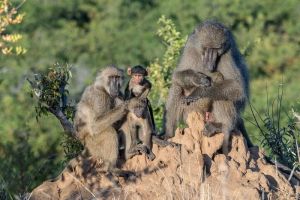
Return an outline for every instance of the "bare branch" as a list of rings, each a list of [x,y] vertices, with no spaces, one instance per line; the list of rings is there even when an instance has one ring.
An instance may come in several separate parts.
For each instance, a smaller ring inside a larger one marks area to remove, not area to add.
[[[57,108],[49,108],[51,107],[48,108],[49,112],[50,112],[57,117],[61,124],[63,128],[65,133],[72,137],[75,137],[75,130],[73,125],[67,118],[59,107]]]

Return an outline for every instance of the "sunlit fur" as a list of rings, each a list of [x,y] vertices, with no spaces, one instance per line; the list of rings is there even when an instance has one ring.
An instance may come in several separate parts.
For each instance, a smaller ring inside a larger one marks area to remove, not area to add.
[[[94,83],[86,88],[77,107],[77,109],[74,121],[77,136],[81,141],[84,146],[87,153],[95,159],[104,162],[103,167],[104,170],[114,170],[117,162],[119,145],[117,131],[113,125],[127,114],[127,110],[125,104],[116,105],[116,97],[111,96],[108,88],[110,76],[116,76],[120,77],[120,84],[123,77],[123,71],[115,67],[107,67],[98,74]]]
[[[203,102],[207,102],[207,98],[213,99],[213,107],[212,114],[216,122],[221,122],[223,126],[222,131],[225,135],[223,151],[228,152],[228,142],[231,132],[236,128],[241,129],[249,144],[252,145],[244,128],[242,118],[239,116],[244,109],[249,96],[249,80],[247,67],[242,56],[237,47],[233,36],[229,30],[223,25],[217,22],[211,21],[207,21],[199,25],[189,37],[186,43],[178,65],[174,72],[180,79],[180,73],[191,69],[205,74],[208,70],[206,65],[202,60],[203,52],[208,48],[220,48],[221,54],[218,53],[218,58],[215,60],[216,64],[215,70],[219,72],[223,75],[224,79],[222,83],[211,87],[203,88],[200,87],[191,94],[191,97],[202,97],[198,101],[191,103],[189,106],[183,105],[181,99],[184,98],[183,93],[183,88],[177,84],[172,84],[169,93],[166,105],[165,122],[165,132],[168,137],[173,137],[178,122],[182,116],[191,111],[197,111],[201,113],[206,109]],[[174,75],[172,82],[175,83],[174,77],[177,78]]]

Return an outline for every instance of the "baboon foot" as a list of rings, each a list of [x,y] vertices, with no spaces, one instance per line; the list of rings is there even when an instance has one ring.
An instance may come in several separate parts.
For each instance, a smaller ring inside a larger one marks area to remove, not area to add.
[[[222,125],[219,123],[207,122],[205,125],[203,130],[202,131],[203,135],[208,136],[206,137],[210,137],[216,134],[217,133],[223,132],[222,131]]]
[[[147,147],[146,146],[142,144],[138,144],[137,146],[136,144],[135,150],[138,152],[147,154]]]
[[[145,145],[141,144],[137,144],[139,145],[136,145],[136,151],[138,151],[140,153],[144,153],[146,155],[147,159],[151,160],[151,161],[155,159],[156,157],[150,148]]]
[[[128,150],[128,154],[137,155],[139,153],[137,149],[137,144],[136,146],[130,147]]]
[[[152,136],[152,139],[153,143],[157,144],[159,146],[163,147],[170,146],[177,149],[181,149],[180,148],[181,145],[177,143],[168,141],[166,139],[168,138],[162,139],[157,136]]]
[[[148,159],[152,161],[157,157],[155,155],[149,147],[147,147],[147,155],[146,153],[147,159]]]

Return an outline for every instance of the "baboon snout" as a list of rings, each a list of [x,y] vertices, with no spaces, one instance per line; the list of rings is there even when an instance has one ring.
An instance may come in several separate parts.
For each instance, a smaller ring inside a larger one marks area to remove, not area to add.
[[[117,88],[113,88],[115,89],[111,89],[110,92],[110,96],[114,98],[118,96],[119,94],[119,89]]]
[[[110,96],[114,98],[118,96],[121,88],[118,80],[111,80],[110,86],[109,89]]]

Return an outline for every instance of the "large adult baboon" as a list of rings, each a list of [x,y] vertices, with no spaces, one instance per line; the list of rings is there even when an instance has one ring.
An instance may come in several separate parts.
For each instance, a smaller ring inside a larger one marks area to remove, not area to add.
[[[119,105],[116,105],[119,98],[123,99],[120,91],[123,78],[123,71],[115,67],[108,67],[99,73],[94,83],[86,88],[78,104],[74,122],[77,136],[83,144],[88,155],[97,160],[103,162],[102,166],[104,171],[108,171],[118,176],[127,175],[127,172],[122,171],[116,167],[118,156],[119,148],[117,130],[118,122],[128,114],[128,106],[135,102],[127,101],[119,101]]]
[[[240,129],[247,141],[248,145],[252,145],[245,130],[243,121],[240,115],[244,108],[249,97],[249,81],[247,68],[243,58],[238,49],[233,36],[229,29],[220,23],[213,21],[206,21],[195,28],[194,32],[190,35],[185,45],[181,58],[177,67],[173,74],[173,78],[166,106],[165,121],[165,131],[166,137],[173,137],[177,124],[181,117],[192,110],[203,113],[204,110],[203,101],[207,101],[208,98],[213,100],[212,113],[215,122],[222,123],[222,131],[225,135],[223,147],[224,154],[228,152],[228,141],[231,133],[235,128]],[[199,100],[191,102],[188,106],[183,104],[182,101],[186,96],[184,96],[184,86],[194,84],[190,82],[197,80],[201,83],[201,77],[197,78],[197,72],[205,73],[219,71],[223,76],[225,80],[208,87],[198,87],[189,94],[187,99],[195,99],[199,98]],[[186,70],[192,70],[196,72],[186,77]],[[182,85],[178,84],[179,81]]]

